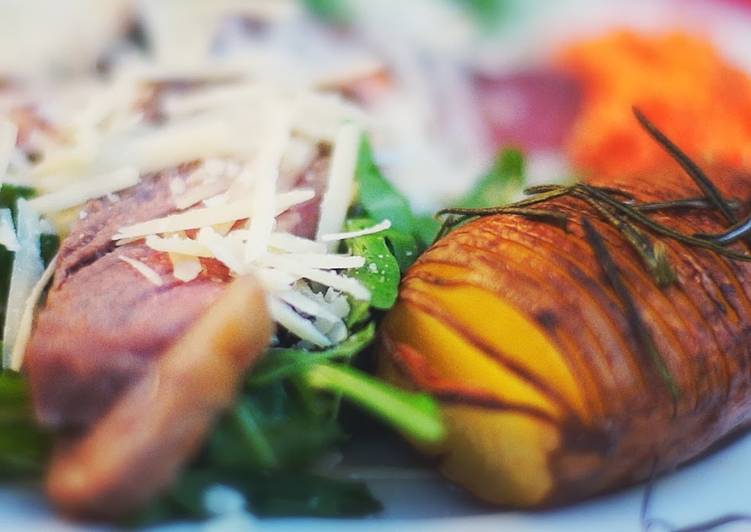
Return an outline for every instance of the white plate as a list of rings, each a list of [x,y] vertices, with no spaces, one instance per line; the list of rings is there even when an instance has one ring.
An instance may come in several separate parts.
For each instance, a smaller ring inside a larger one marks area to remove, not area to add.
[[[288,532],[301,530],[316,532],[402,530],[436,532],[482,532],[486,531],[541,532],[629,532],[641,530],[640,512],[645,487],[638,487],[558,510],[537,513],[521,512],[497,512],[482,505],[428,472],[407,478],[369,481],[372,490],[386,507],[378,517],[356,520],[270,519],[255,521],[252,529],[262,532]],[[739,66],[751,72],[751,44],[748,12],[738,12],[729,7],[710,2],[635,0],[605,2],[590,0],[569,0],[534,12],[531,3],[526,17],[521,19],[505,44],[504,53],[521,61],[537,55],[573,35],[599,33],[614,25],[648,29],[662,28],[670,21],[670,25],[699,30],[710,37]],[[649,515],[678,527],[690,525],[730,513],[751,513],[751,435],[747,435],[715,453],[656,482]],[[100,527],[84,527],[58,520],[39,493],[20,489],[0,489],[0,532],[104,530]],[[751,521],[723,527],[722,531],[751,531]],[[174,525],[159,530],[202,530],[200,525]],[[667,527],[655,525],[652,531],[664,531]]]
[[[486,531],[543,532],[635,532],[641,530],[640,513],[644,490],[642,486],[569,507],[545,512],[498,512],[483,506],[428,472],[410,472],[398,479],[372,479],[369,483],[375,494],[385,505],[384,513],[376,517],[354,520],[289,519],[264,519],[252,523],[252,529],[261,532],[290,532],[295,531],[326,532],[403,530],[433,532],[482,532]],[[751,434],[701,460],[655,482],[649,515],[678,527],[691,525],[731,513],[751,513],[751,476],[748,471],[751,460]],[[100,527],[83,527],[61,521],[54,516],[40,494],[27,490],[6,490],[0,491],[0,531],[104,530]],[[176,525],[161,528],[160,532],[199,530],[205,527],[197,525]],[[722,531],[751,531],[751,521],[723,527]],[[659,532],[668,528],[655,525],[651,530]]]

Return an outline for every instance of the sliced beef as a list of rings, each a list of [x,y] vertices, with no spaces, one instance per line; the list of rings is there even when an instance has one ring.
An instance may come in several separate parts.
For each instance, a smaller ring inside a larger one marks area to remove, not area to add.
[[[304,172],[302,172],[294,184],[293,188],[303,188],[312,189],[316,195],[310,200],[294,207],[277,218],[277,230],[286,231],[305,238],[315,238],[319,217],[319,209],[322,197],[325,191],[326,179],[329,163],[328,154],[322,154],[319,158],[315,159]]]
[[[55,427],[70,426],[86,426],[101,416],[123,389],[139,379],[153,359],[179,337],[222,292],[224,285],[222,277],[213,277],[205,273],[190,283],[177,282],[170,274],[171,266],[166,258],[143,245],[131,245],[124,249],[108,253],[69,276],[62,285],[53,287],[46,307],[40,314],[37,326],[28,350],[28,370],[38,419],[44,424]],[[128,264],[120,259],[121,255],[140,260],[159,272],[165,284],[157,287]]]
[[[148,369],[220,296],[229,277],[227,269],[215,260],[202,260],[203,272],[188,284],[178,281],[171,275],[172,267],[166,254],[153,251],[140,241],[117,247],[111,239],[121,227],[167,215],[175,210],[169,185],[176,172],[149,175],[138,185],[114,198],[90,201],[83,210],[82,216],[62,244],[54,279],[45,306],[40,312],[26,355],[26,362],[36,414],[42,424],[55,428],[85,429],[102,416],[122,393],[140,379]],[[279,225],[300,235],[310,236],[315,233],[321,189],[325,179],[327,162],[319,160],[300,176],[299,184],[313,187],[318,193],[315,199],[292,209],[280,217]],[[131,257],[146,264],[160,275],[163,285],[157,286],[119,257]],[[177,173],[185,177],[191,165],[184,165]]]
[[[84,435],[71,441],[60,440],[51,463],[47,480],[47,493],[60,510],[75,517],[102,518],[120,518],[149,500],[170,484],[180,467],[196,453],[218,413],[231,405],[246,371],[265,349],[273,329],[264,301],[265,295],[258,282],[246,277],[227,284],[222,295],[203,316],[196,321],[180,339],[149,367],[142,378],[117,399],[110,410]]]

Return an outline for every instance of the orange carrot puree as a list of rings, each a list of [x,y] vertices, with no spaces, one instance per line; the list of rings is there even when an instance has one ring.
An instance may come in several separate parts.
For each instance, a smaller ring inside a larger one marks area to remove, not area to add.
[[[623,176],[639,174],[667,164],[667,156],[640,128],[631,113],[632,106],[637,106],[661,129],[701,165],[713,164],[751,171],[751,79],[744,73],[728,64],[707,40],[681,33],[648,36],[627,32],[616,32],[603,37],[574,44],[564,51],[560,58],[560,65],[582,83],[584,102],[566,147],[572,162],[584,175]]]

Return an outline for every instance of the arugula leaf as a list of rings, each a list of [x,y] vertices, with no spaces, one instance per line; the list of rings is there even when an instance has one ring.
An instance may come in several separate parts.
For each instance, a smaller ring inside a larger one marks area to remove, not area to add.
[[[305,375],[307,381],[312,387],[343,394],[347,398],[359,404],[383,419],[403,433],[413,439],[425,443],[437,443],[445,437],[446,430],[441,418],[439,409],[434,399],[428,394],[407,392],[352,368],[340,365],[321,364],[313,367]]]
[[[523,154],[517,149],[505,149],[500,152],[489,172],[481,178],[465,197],[456,206],[467,208],[478,208],[496,206],[510,201],[512,196],[521,191],[525,180],[525,162]]]
[[[337,24],[346,23],[349,18],[349,14],[347,9],[346,0],[302,0],[305,7],[315,16],[326,22]]]
[[[392,228],[380,233],[385,237],[391,251],[398,264],[400,270],[403,274],[408,269],[420,254],[428,247],[429,243],[418,242],[416,236],[405,233]]]
[[[40,235],[40,247],[41,257],[45,266],[46,267],[58,251],[60,244],[60,237],[57,235],[44,233]]]
[[[360,147],[356,172],[356,178],[359,188],[359,201],[368,215],[376,221],[390,220],[393,228],[407,234],[414,234],[414,215],[406,198],[387,181],[375,163],[372,149],[368,140],[363,138]]]
[[[353,255],[362,256],[365,260],[364,266],[348,272],[348,276],[352,277],[360,281],[371,293],[370,306],[382,310],[386,310],[392,307],[398,295],[398,289],[401,277],[400,270],[400,265],[388,246],[386,240],[387,235],[394,239],[394,234],[384,232],[348,239],[345,243],[349,252]],[[349,219],[346,224],[346,231],[357,231],[374,225],[373,220],[367,218]],[[397,238],[401,234],[397,233]]]
[[[418,240],[423,243],[424,248],[429,247],[434,241],[440,230],[441,224],[434,216],[428,215],[421,215],[416,218],[416,232],[418,236]]]
[[[209,488],[219,485],[234,488],[244,495],[253,514],[264,516],[354,517],[371,514],[381,510],[382,506],[371,494],[363,482],[330,479],[309,473],[260,472],[233,467],[220,468],[198,468],[185,472],[167,493],[128,524],[141,528],[160,524],[179,515],[194,519],[205,519],[211,516],[204,503],[204,497]]]
[[[392,226],[388,231],[381,233],[387,240],[392,253],[396,258],[403,273],[414,261],[421,251],[425,249],[430,242],[421,241],[418,222],[406,198],[387,181],[375,163],[371,147],[367,139],[363,138],[361,143],[356,171],[356,180],[358,187],[358,201],[353,213],[356,217],[360,210],[368,217],[377,222],[388,219]]]
[[[51,445],[50,435],[38,428],[33,418],[27,384],[22,376],[16,373],[4,372],[0,374],[0,479],[4,480],[28,478],[38,478],[42,474]]]
[[[350,307],[350,314],[345,319],[345,324],[350,331],[361,325],[371,320],[370,307],[369,301],[355,299],[350,297],[349,299]]]
[[[219,421],[206,446],[201,460],[197,465],[201,467],[243,467],[249,470],[262,471],[285,471],[302,470],[343,438],[343,433],[332,413],[335,407],[330,398],[316,396],[300,379],[289,378],[245,392],[230,411]]]
[[[522,190],[525,180],[525,162],[523,154],[517,149],[505,149],[499,153],[492,167],[463,198],[456,202],[456,206],[468,208],[475,208],[493,206],[508,202],[518,193]],[[422,245],[422,249],[429,247],[434,241],[442,224],[432,216],[421,215],[414,217],[413,228],[418,242]],[[406,262],[411,263],[415,258]]]
[[[28,199],[34,197],[35,193],[34,189],[27,187],[5,184],[0,187],[0,208],[7,208],[11,209],[15,223],[17,212],[16,207],[16,203],[19,198]]]
[[[351,335],[341,343],[324,351],[311,352],[304,349],[284,348],[271,348],[249,376],[247,382],[249,387],[254,388],[266,385],[272,382],[302,373],[313,365],[334,360],[345,359],[350,359],[370,344],[375,336],[375,324],[371,322],[363,329]]]

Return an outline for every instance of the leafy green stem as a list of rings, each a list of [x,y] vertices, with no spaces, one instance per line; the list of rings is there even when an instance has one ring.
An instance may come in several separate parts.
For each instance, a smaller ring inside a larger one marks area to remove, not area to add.
[[[379,417],[387,421],[407,436],[423,443],[434,443],[443,439],[446,432],[437,403],[432,397],[426,394],[408,392],[391,386],[381,381],[349,367],[325,364],[312,367],[305,375],[307,381],[312,387],[336,393],[341,393],[344,397],[361,405]]]

